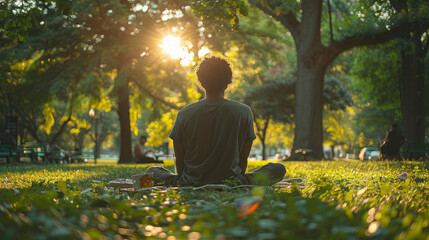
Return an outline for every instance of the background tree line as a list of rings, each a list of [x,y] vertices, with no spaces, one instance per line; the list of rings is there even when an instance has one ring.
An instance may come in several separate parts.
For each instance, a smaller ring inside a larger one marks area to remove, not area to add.
[[[349,151],[367,145],[377,145],[391,121],[402,122],[404,133],[411,142],[424,142],[428,116],[428,84],[427,61],[429,17],[429,4],[425,1],[342,1],[338,0],[318,1],[204,1],[85,1],[6,1],[0,4],[1,81],[0,86],[1,115],[19,115],[22,125],[21,139],[25,141],[50,142],[59,138],[69,145],[91,146],[91,123],[87,113],[92,108],[104,112],[103,138],[106,147],[120,143],[120,162],[131,161],[131,138],[146,131],[150,136],[149,144],[158,145],[166,141],[178,109],[202,96],[195,83],[193,67],[200,57],[198,53],[203,47],[226,55],[234,65],[235,80],[227,96],[251,104],[255,117],[255,126],[264,157],[266,143],[274,147],[292,147],[292,159],[299,158],[293,154],[295,149],[311,148],[316,159],[323,158],[322,144],[341,145]],[[193,64],[183,66],[180,59],[172,59],[163,54],[158,45],[168,33],[180,36],[189,52],[193,53]]]

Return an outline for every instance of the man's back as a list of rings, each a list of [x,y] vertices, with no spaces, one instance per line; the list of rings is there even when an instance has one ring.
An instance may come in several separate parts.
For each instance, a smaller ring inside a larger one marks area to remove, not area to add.
[[[144,157],[144,153],[143,146],[138,142],[137,142],[134,147],[134,152],[133,150],[134,156],[134,160],[137,161],[141,158]]]
[[[185,152],[184,162],[185,164],[183,173],[179,181],[187,182],[191,182],[195,181],[201,184],[210,183],[218,183],[225,179],[236,176],[242,171],[238,165],[240,151],[244,143],[252,141],[256,138],[253,129],[253,120],[252,113],[249,107],[236,101],[225,100],[218,102],[209,102],[206,100],[201,100],[186,107],[180,111],[177,116],[175,125],[170,135],[173,140],[183,144]]]
[[[196,73],[198,82],[205,92],[205,99],[189,105],[179,111],[173,128],[170,134],[173,143],[176,156],[175,166],[176,174],[162,167],[150,167],[145,171],[152,176],[155,184],[160,184],[169,186],[184,185],[202,185],[208,183],[220,183],[224,180],[232,178],[240,184],[271,184],[282,179],[286,171],[284,165],[277,163],[270,163],[246,174],[248,158],[255,135],[253,127],[253,116],[249,107],[243,104],[225,99],[225,91],[232,82],[232,70],[228,61],[220,57],[210,56],[204,58],[198,67]]]

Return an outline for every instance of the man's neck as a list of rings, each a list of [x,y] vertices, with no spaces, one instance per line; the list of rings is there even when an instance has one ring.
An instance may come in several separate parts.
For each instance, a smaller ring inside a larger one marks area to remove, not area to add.
[[[206,101],[211,102],[219,102],[224,100],[225,99],[224,96],[224,91],[219,92],[209,93],[207,92],[205,97]]]

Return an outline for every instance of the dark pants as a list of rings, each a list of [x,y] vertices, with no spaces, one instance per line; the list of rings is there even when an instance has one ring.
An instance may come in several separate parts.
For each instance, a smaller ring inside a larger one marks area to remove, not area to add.
[[[245,174],[241,174],[237,176],[238,179],[242,185],[269,185],[273,184],[282,180],[286,172],[286,169],[284,165],[279,163],[269,163],[259,168]],[[175,174],[166,168],[157,166],[147,168],[145,173],[151,175],[154,179],[154,184],[157,185],[172,186],[176,186],[179,179],[179,176]]]
[[[145,156],[141,158],[137,161],[135,162],[138,163],[163,163],[163,161],[159,161],[152,157],[147,157]]]

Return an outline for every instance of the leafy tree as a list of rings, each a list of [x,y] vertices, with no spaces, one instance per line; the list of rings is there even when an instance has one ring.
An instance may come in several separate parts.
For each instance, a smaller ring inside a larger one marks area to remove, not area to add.
[[[331,151],[334,152],[334,146],[338,146],[352,148],[357,137],[357,135],[354,130],[355,123],[354,118],[356,114],[356,107],[354,106],[352,107],[347,107],[346,110],[330,110],[325,107],[324,122],[324,145],[327,145],[331,147]]]
[[[265,142],[268,128],[270,121],[280,122],[289,124],[293,121],[295,113],[295,91],[296,81],[291,81],[290,78],[284,78],[264,81],[263,85],[249,88],[245,96],[245,102],[251,106],[255,117],[256,134],[260,140],[262,147],[262,153],[263,159],[266,159],[266,146]],[[348,89],[343,86],[338,78],[331,76],[326,79],[323,95],[324,103],[329,110],[339,110],[343,111],[352,104],[352,97]]]
[[[400,68],[398,64],[400,60],[400,50],[396,41],[392,41],[391,43],[379,46],[375,48],[365,47],[357,49],[351,73],[354,77],[352,79],[352,85],[353,89],[359,96],[363,104],[364,103],[368,102],[375,104],[379,109],[392,110],[396,112],[397,118],[401,118]]]
[[[295,91],[293,82],[282,79],[268,80],[261,86],[255,86],[247,90],[247,94],[245,96],[245,102],[251,106],[254,115],[254,119],[256,130],[256,134],[260,140],[262,147],[262,159],[266,159],[266,137],[270,121],[274,121],[286,123],[290,123],[292,121],[294,110],[294,95]]]
[[[266,18],[262,13],[254,9],[249,12],[248,18],[241,20],[242,27],[236,32],[232,32],[222,28],[217,28],[212,25],[202,25],[199,30],[201,35],[197,50],[205,47],[216,53],[219,52],[229,58],[234,70],[234,81],[226,93],[226,97],[235,100],[242,101],[247,89],[253,85],[261,83],[261,75],[269,75],[283,73],[277,69],[285,70],[278,65],[285,65],[285,60],[283,55],[277,49],[282,49],[290,45],[291,40],[280,34],[283,27],[274,21]],[[149,136],[148,146],[154,146],[159,145],[168,139],[168,134],[173,124],[174,117],[177,111],[175,107],[165,113],[162,117],[153,121],[148,125],[147,132]],[[202,91],[196,92],[195,85],[187,90],[188,100],[194,101],[203,96]],[[171,98],[170,100],[174,99],[176,105],[181,107],[190,102]],[[188,75],[192,83],[195,84],[195,74]],[[199,62],[199,56],[194,52],[194,62]],[[215,35],[222,35],[224,38],[216,38]],[[258,24],[258,28],[253,27]]]
[[[41,55],[32,67],[36,70],[38,83],[47,79],[51,79],[58,90],[67,87],[75,87],[67,92],[76,92],[89,95],[96,99],[101,97],[104,91],[113,101],[113,107],[119,115],[121,134],[121,148],[120,163],[132,161],[131,146],[131,131],[140,111],[132,109],[131,113],[134,123],[130,123],[130,106],[137,109],[141,106],[133,102],[147,98],[152,98],[154,109],[159,102],[169,107],[178,108],[175,104],[165,100],[166,96],[177,95],[186,92],[187,84],[181,72],[177,70],[179,61],[165,59],[158,45],[164,36],[172,32],[172,27],[176,26],[180,35],[183,31],[181,25],[187,25],[183,17],[189,13],[188,8],[178,2],[158,1],[140,3],[111,0],[103,3],[85,0],[72,3],[71,16],[63,16],[54,8],[49,11],[51,17],[41,26],[37,30],[42,31],[29,36],[26,43],[9,49],[9,53],[15,53],[16,58],[27,58],[35,51],[40,51]],[[138,91],[144,92],[130,102],[129,95]],[[56,63],[45,61],[40,59],[55,59]],[[24,51],[27,56],[20,56]]]
[[[418,142],[423,143],[425,136],[423,129],[425,129],[425,118],[429,103],[425,93],[429,87],[427,75],[425,69],[425,61],[429,46],[427,34],[428,30],[428,26],[422,25],[412,27],[415,18],[420,18],[429,11],[427,5],[413,4],[409,4],[405,1],[392,1],[392,5],[397,12],[402,12],[405,23],[410,25],[410,28],[404,30],[402,36],[398,38],[393,42],[387,45],[375,48],[364,48],[358,56],[354,66],[354,72],[357,77],[357,82],[358,86],[364,85],[372,88],[364,88],[360,91],[366,100],[375,102],[378,108],[385,109],[391,109],[397,113],[396,119],[402,119],[405,134],[410,142]],[[373,89],[370,93],[367,89]]]
[[[368,1],[353,2],[350,6],[340,3],[335,12],[333,22],[331,21],[329,34],[322,35],[322,9],[323,5],[322,1],[312,1],[308,0],[298,1],[270,1],[250,0],[251,4],[278,21],[290,31],[295,43],[297,55],[297,83],[296,90],[296,125],[294,145],[294,149],[303,148],[313,149],[314,158],[322,159],[322,114],[324,74],[327,68],[339,54],[354,47],[379,43],[390,40],[400,35],[405,30],[418,25],[428,26],[429,22],[426,16],[412,19],[413,25],[405,24],[402,18],[403,13],[394,11],[390,2]],[[246,14],[243,5],[245,1],[235,1],[235,4],[226,4],[230,1],[218,1],[215,7],[228,10],[222,11],[216,10],[211,16],[225,21],[229,21],[231,25],[237,27],[238,23],[238,13]],[[195,8],[203,12],[212,2],[198,1],[201,5],[196,4]],[[414,3],[426,9],[425,0]],[[395,14],[390,18],[383,18],[387,11]],[[334,16],[329,14],[329,20]]]
[[[402,12],[405,23],[409,28],[403,30],[403,34],[399,39],[401,62],[400,60],[401,72],[401,79],[400,83],[401,87],[401,106],[404,128],[404,132],[409,142],[416,143],[424,143],[425,139],[425,119],[429,101],[425,94],[425,90],[429,85],[429,79],[426,75],[425,61],[429,48],[429,23],[427,25],[429,13],[429,3],[426,1],[421,4],[413,1],[403,1],[395,0],[391,2],[396,12]],[[415,20],[421,18],[426,19],[426,24],[421,24]]]
[[[1,76],[0,99],[1,103],[0,112],[4,115],[15,115],[19,116],[22,128],[19,134],[21,143],[32,139],[37,142],[53,142],[62,134],[71,118],[76,101],[76,95],[54,90],[54,87],[49,79],[43,83],[33,79],[30,75],[34,73],[31,68],[33,59],[28,61],[21,61],[9,63],[2,62],[5,70],[5,74]],[[62,119],[61,122],[56,123],[53,119]]]
[[[41,20],[40,17],[43,16],[43,11],[54,8],[60,10],[63,14],[67,15],[71,13],[71,1],[67,0],[24,0],[16,1],[5,0],[0,3],[0,30],[0,45],[2,46],[6,43],[12,43],[25,42],[28,35],[28,31],[37,26]]]

